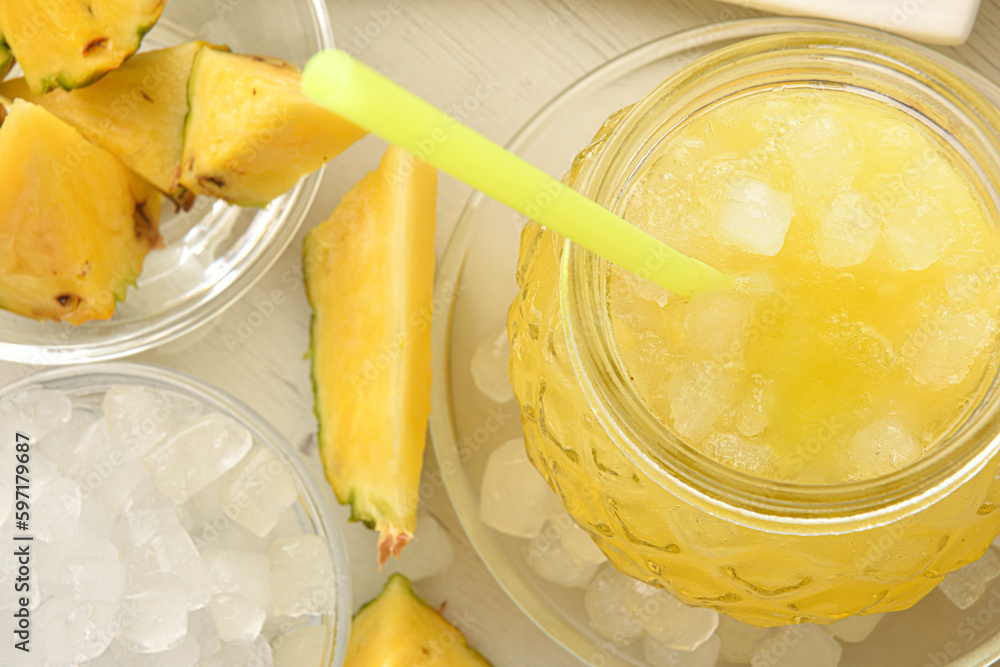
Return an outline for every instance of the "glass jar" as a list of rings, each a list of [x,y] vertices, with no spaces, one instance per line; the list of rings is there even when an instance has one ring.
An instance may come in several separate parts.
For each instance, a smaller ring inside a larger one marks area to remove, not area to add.
[[[806,622],[829,622],[851,615],[902,610],[920,600],[949,572],[980,557],[1000,528],[1000,398],[993,378],[961,424],[914,465],[879,479],[831,485],[809,485],[759,479],[712,461],[674,436],[639,399],[615,350],[606,300],[606,262],[532,222],[523,230],[517,279],[520,291],[509,312],[510,376],[520,406],[529,455],[569,510],[619,569],[694,604],[709,606],[744,621],[765,626]],[[612,210],[620,211],[631,182],[656,155],[659,142],[699,110],[735,97],[776,88],[802,87],[846,91],[892,105],[946,141],[961,159],[992,221],[1000,220],[996,186],[1000,181],[1000,116],[971,86],[946,67],[891,40],[847,34],[793,33],[747,41],[717,52],[683,70],[634,105],[612,116],[575,160],[568,178],[575,188]]]

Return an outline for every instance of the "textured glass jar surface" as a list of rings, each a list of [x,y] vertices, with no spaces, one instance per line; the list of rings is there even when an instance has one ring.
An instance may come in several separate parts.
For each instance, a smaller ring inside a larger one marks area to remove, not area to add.
[[[1000,480],[995,457],[951,491],[912,511],[897,512],[878,521],[860,521],[849,529],[830,531],[769,530],[765,522],[733,521],[709,503],[698,502],[650,476],[605,428],[573,365],[561,300],[567,298],[561,267],[566,240],[532,222],[523,231],[517,278],[520,292],[510,310],[509,331],[512,347],[510,375],[521,409],[529,455],[572,513],[620,570],[652,584],[667,588],[691,603],[706,605],[746,621],[766,625],[812,621],[827,622],[855,613],[876,613],[906,609],[928,593],[945,574],[980,557],[1000,526]],[[609,146],[608,136],[628,135],[629,113],[614,115],[574,163],[569,179],[577,187],[580,175],[619,147]],[[576,332],[576,344],[587,345],[586,335]]]

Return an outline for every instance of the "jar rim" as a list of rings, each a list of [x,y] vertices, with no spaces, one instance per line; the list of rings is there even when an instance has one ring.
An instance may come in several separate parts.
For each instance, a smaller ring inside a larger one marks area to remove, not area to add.
[[[723,465],[683,442],[653,415],[639,397],[615,353],[604,303],[605,261],[566,240],[560,263],[560,303],[571,361],[589,404],[612,440],[652,480],[694,505],[710,504],[715,514],[734,522],[775,532],[833,534],[889,523],[912,514],[946,496],[985,467],[1000,451],[1000,378],[996,372],[985,384],[982,399],[955,431],[937,443],[920,461],[886,476],[868,480],[822,485],[764,479]],[[1000,172],[1000,112],[961,76],[962,66],[944,56],[904,40],[873,31],[858,29],[826,32],[796,32],[748,39],[711,53],[678,72],[625,112],[622,121],[599,137],[588,151],[594,158],[576,174],[575,187],[612,209],[622,200],[630,180],[621,167],[634,167],[635,155],[645,150],[637,171],[649,155],[649,128],[661,122],[663,109],[670,102],[682,121],[684,112],[705,103],[710,91],[730,74],[743,85],[751,79],[744,65],[753,61],[764,74],[766,60],[786,67],[797,60],[800,74],[815,83],[818,75],[847,67],[875,67],[911,86],[944,111],[950,137],[979,173],[994,221],[998,221]],[[858,83],[869,86],[874,82],[867,79]]]

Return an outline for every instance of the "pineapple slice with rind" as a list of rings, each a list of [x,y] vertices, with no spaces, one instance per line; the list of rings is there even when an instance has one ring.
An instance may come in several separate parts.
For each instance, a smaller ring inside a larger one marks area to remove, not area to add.
[[[390,577],[379,596],[364,606],[354,617],[348,645],[345,667],[489,667],[490,663],[474,649],[470,647],[461,631],[450,623],[415,594],[409,581],[403,575],[397,574]]]
[[[204,48],[196,57],[189,82],[189,111],[184,140],[183,167],[180,183],[196,193],[210,195],[244,206],[262,206],[291,188],[305,175],[314,171],[366,134],[363,130],[347,122],[306,97],[300,90],[301,73],[295,66],[283,61],[256,56],[240,55]]]
[[[34,92],[40,93],[59,87],[69,90],[90,84],[106,73],[116,68],[139,48],[142,38],[160,17],[167,0],[7,0],[0,3],[0,30],[4,33],[6,41],[25,74],[28,84]]]
[[[148,250],[161,242],[158,230],[160,194],[105,150],[88,142],[79,132],[39,106],[18,99],[11,104],[0,125],[0,217],[0,308],[40,320],[56,320],[75,324],[112,317],[117,301],[124,299],[128,285],[134,284]]]
[[[136,54],[117,69],[90,86],[72,91],[54,90],[42,95],[32,94],[25,79],[19,78],[0,84],[0,95],[10,98],[23,98],[40,105],[81,131],[88,139],[113,153],[126,165],[170,197],[182,208],[189,208],[195,195],[179,184],[185,119],[188,111],[187,85],[194,57],[201,48],[208,46],[205,42],[190,42],[173,47]]]
[[[376,171],[371,173],[346,194],[330,218],[310,232],[305,241],[303,261],[307,295],[313,308],[311,356],[320,451],[326,474],[340,502],[351,505],[353,517],[380,531],[379,562],[399,553],[413,535],[430,400],[430,328],[433,305],[434,237],[437,171],[399,148],[391,145]]]

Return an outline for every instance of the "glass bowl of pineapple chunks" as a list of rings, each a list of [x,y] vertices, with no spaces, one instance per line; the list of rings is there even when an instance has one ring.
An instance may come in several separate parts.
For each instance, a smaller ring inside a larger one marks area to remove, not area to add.
[[[132,16],[113,18],[139,51],[127,57],[112,53],[119,34],[90,27],[78,30],[95,62],[56,56],[66,44],[38,22],[79,24],[84,18],[69,15],[81,8],[34,0],[0,8],[0,158],[4,172],[24,175],[8,180],[0,193],[5,209],[19,212],[0,223],[0,359],[42,365],[113,359],[160,345],[208,322],[250,289],[290,243],[318,191],[322,165],[362,134],[308,104],[298,88],[299,69],[313,53],[333,46],[332,29],[323,0],[290,0],[280,3],[257,0],[143,0]],[[121,10],[117,2],[94,0],[92,15]],[[8,52],[13,52],[13,68],[3,77]]]
[[[0,649],[0,664],[161,665],[170,667],[252,665],[295,667],[343,664],[350,624],[351,584],[344,544],[328,500],[295,451],[269,425],[232,397],[188,375],[144,365],[111,362],[80,369],[51,369],[0,389],[0,420],[6,431],[0,454],[11,479],[0,481],[0,531],[9,544],[28,546],[31,565],[21,569],[13,548],[0,557],[0,580],[11,590],[18,575],[23,582],[18,599],[4,599],[4,630],[16,634],[18,613],[30,619],[29,654],[7,640]],[[14,504],[14,472],[30,498],[23,507]]]

